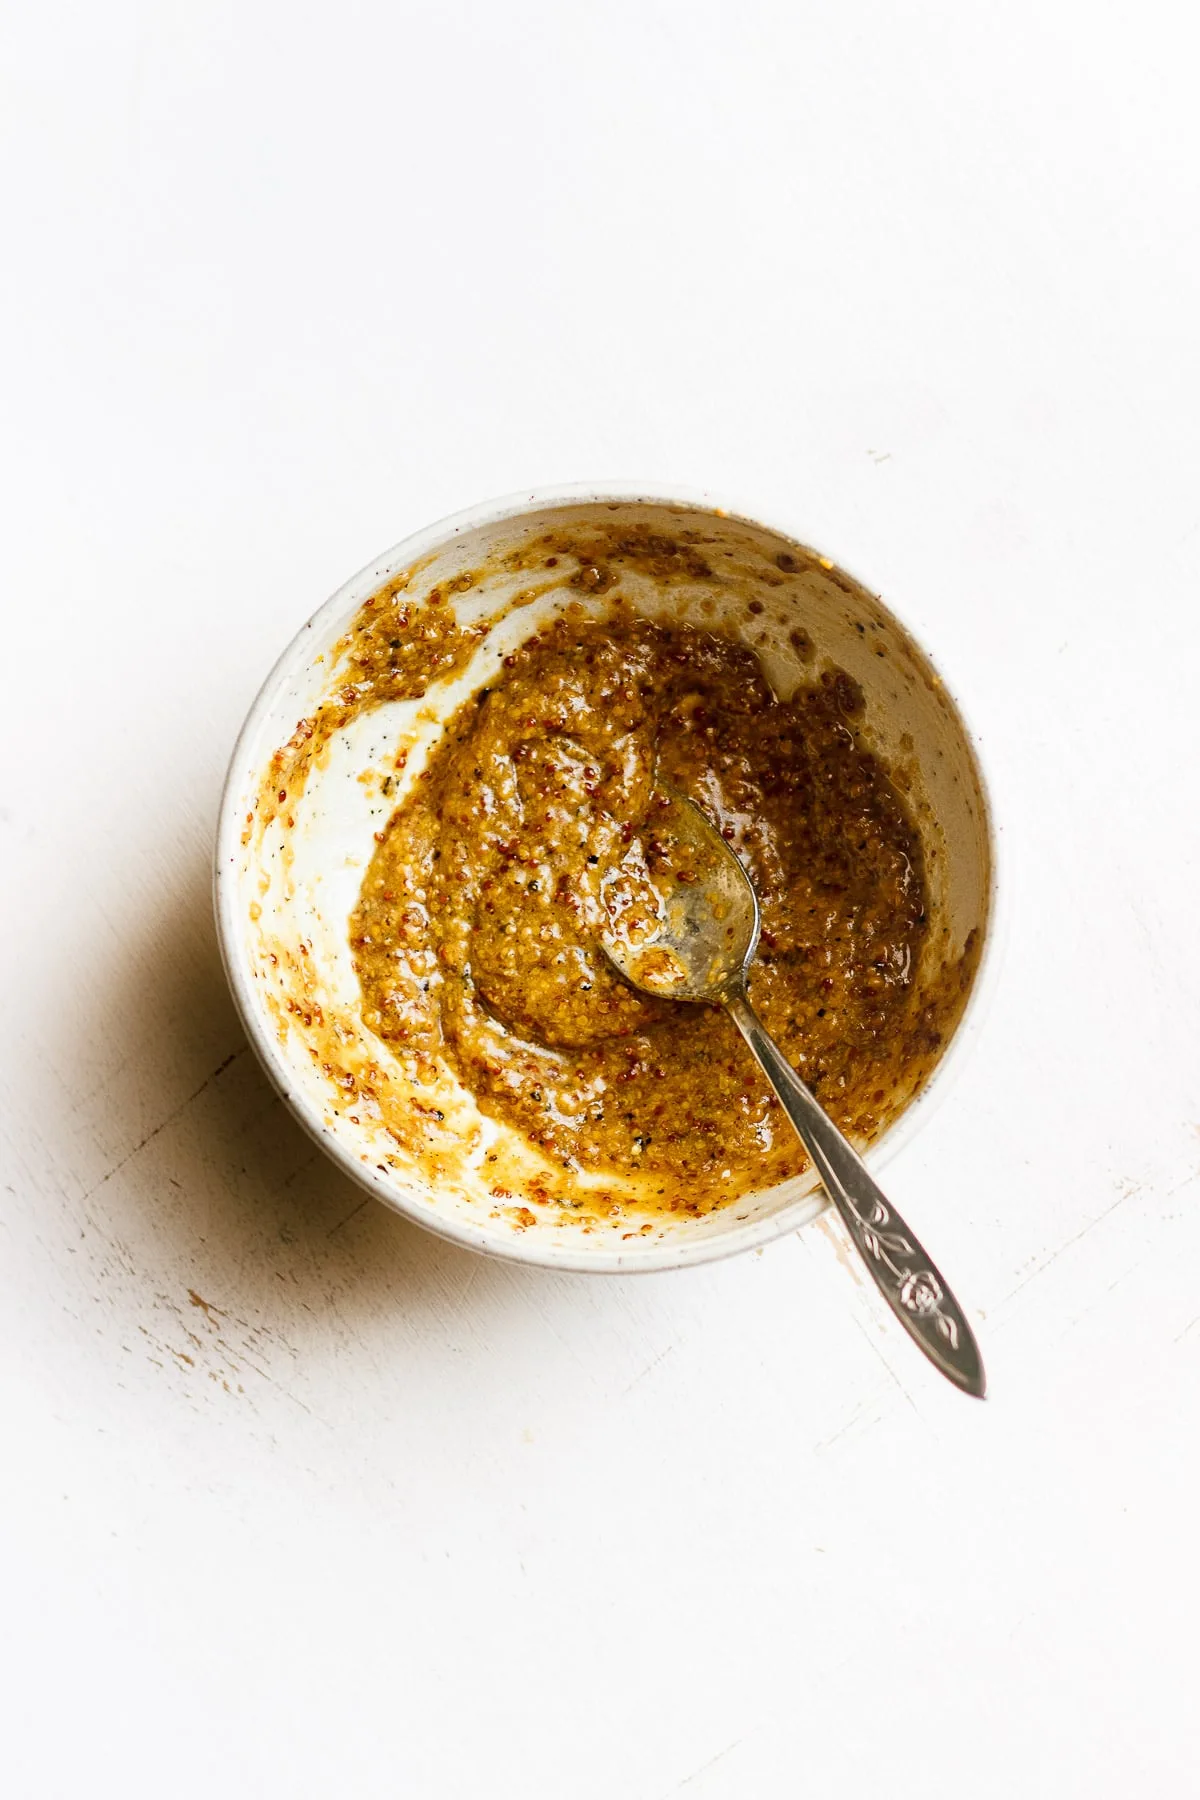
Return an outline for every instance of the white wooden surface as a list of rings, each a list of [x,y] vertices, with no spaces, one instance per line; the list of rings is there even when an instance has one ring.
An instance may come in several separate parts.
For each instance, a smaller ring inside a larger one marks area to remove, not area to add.
[[[1196,1416],[1200,1393],[1200,979],[1196,853],[1200,130],[1190,15],[1181,6],[653,0],[321,5],[72,0],[10,12],[0,78],[4,238],[2,910],[0,1761],[12,1796],[516,1796],[566,1800],[1194,1793]],[[444,1248],[349,1189],[282,1114],[243,1044],[218,968],[209,905],[210,840],[221,773],[240,717],[283,640],[348,573],[415,526],[484,495],[591,475],[631,475],[726,490],[783,518],[876,583],[940,654],[984,737],[1004,829],[1013,924],[985,1044],[947,1106],[888,1173],[896,1197],[977,1311],[994,1397],[973,1407],[939,1383],[889,1324],[823,1227],[736,1264],[637,1281],[537,1277]]]

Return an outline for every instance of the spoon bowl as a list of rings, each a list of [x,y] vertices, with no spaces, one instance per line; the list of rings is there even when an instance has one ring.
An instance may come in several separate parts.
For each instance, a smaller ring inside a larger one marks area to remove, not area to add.
[[[698,806],[665,783],[659,783],[653,795],[647,884],[631,884],[622,869],[607,871],[601,889],[610,925],[602,947],[621,974],[636,987],[663,999],[723,1002],[725,994],[745,981],[745,974],[757,951],[761,916],[755,889],[742,864]]]

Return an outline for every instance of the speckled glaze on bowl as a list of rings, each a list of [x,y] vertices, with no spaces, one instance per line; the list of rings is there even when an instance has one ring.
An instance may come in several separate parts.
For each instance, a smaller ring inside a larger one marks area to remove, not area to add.
[[[464,1247],[546,1267],[601,1272],[632,1272],[697,1264],[761,1245],[810,1221],[827,1204],[811,1173],[741,1199],[699,1219],[668,1215],[646,1236],[559,1215],[529,1228],[518,1208],[499,1206],[477,1173],[433,1185],[415,1163],[382,1156],[377,1126],[363,1114],[353,1118],[279,1000],[271,944],[302,943],[324,998],[364,1040],[346,927],[379,826],[396,797],[382,803],[372,776],[392,767],[397,742],[412,746],[411,779],[449,716],[485,678],[482,656],[417,702],[389,703],[340,733],[309,777],[286,847],[244,831],[272,757],[329,689],[334,646],[365,600],[399,572],[414,569],[414,598],[468,567],[477,568],[539,531],[598,522],[647,526],[665,534],[700,525],[711,540],[765,560],[796,554],[806,567],[786,588],[788,614],[815,642],[818,668],[831,663],[846,668],[865,690],[869,741],[890,761],[911,771],[911,800],[925,846],[931,913],[944,958],[960,956],[971,931],[983,945],[965,1012],[930,1077],[867,1152],[875,1171],[923,1124],[975,1037],[995,958],[995,844],[987,796],[975,749],[959,709],[922,649],[875,595],[797,536],[700,495],[580,486],[524,493],[463,511],[409,538],[351,579],[302,627],[263,685],[236,744],[221,804],[216,853],[216,917],[227,976],[250,1041],[298,1121],[343,1170],[386,1205]],[[696,619],[703,582],[693,594],[673,587],[669,602],[647,590],[631,596],[640,611]],[[756,644],[771,681],[784,687],[801,673],[781,631],[777,643]],[[445,1103],[466,1136],[497,1133],[461,1089]],[[546,618],[546,608],[534,606],[494,628],[515,643]],[[736,632],[747,630],[743,608],[715,621]]]

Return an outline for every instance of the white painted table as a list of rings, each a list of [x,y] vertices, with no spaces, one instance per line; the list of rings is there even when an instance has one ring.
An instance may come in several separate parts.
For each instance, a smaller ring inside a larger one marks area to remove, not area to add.
[[[1176,5],[684,4],[682,0],[323,7],[68,2],[12,14],[0,81],[5,199],[2,860],[3,1176],[0,1299],[3,1788],[17,1800],[83,1795],[616,1799],[1195,1794],[1196,1426],[1200,1389],[1200,977],[1196,855],[1200,125],[1186,12]],[[360,1198],[283,1115],[244,1045],[219,973],[209,906],[210,835],[226,754],[255,686],[296,624],[359,564],[426,520],[490,493],[600,474],[709,486],[782,518],[874,582],[935,648],[983,735],[1003,823],[1013,928],[984,1048],[888,1182],[978,1317],[994,1397],[971,1406],[924,1367],[820,1227],[734,1264],[643,1280],[549,1279],[454,1252]]]

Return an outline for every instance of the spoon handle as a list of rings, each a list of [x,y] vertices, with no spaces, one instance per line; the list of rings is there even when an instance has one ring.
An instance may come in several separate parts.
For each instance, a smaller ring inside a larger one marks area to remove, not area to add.
[[[869,1175],[863,1161],[797,1075],[759,1019],[743,990],[727,997],[727,1008],[802,1140],[855,1245],[888,1304],[927,1357],[964,1392],[983,1398],[986,1384],[979,1348],[962,1309],[926,1252]]]

